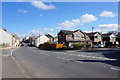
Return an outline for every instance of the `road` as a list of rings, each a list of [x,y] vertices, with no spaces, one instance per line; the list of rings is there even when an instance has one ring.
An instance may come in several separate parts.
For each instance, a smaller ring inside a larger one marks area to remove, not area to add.
[[[24,78],[24,76],[20,69],[19,69],[18,65],[16,65],[15,60],[13,60],[12,56],[11,56],[11,53],[12,53],[13,49],[2,50],[2,55],[1,55],[2,57],[0,57],[2,59],[2,71],[0,70],[2,72],[2,78]],[[0,51],[1,52],[1,51]],[[0,53],[1,54],[1,53]],[[1,66],[0,67],[1,67]]]
[[[16,49],[12,52],[12,56],[19,67],[22,73],[25,77],[36,78],[118,78],[118,71],[120,71],[119,66],[118,60],[119,58],[119,49],[107,49],[88,51],[68,51],[53,51],[41,50],[37,48],[33,47],[21,47]]]

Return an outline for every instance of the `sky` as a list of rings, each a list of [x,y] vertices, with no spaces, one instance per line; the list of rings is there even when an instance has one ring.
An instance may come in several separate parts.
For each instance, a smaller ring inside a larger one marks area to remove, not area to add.
[[[68,0],[70,1],[66,0],[35,0],[37,1],[52,2],[119,2],[119,0]],[[27,2],[25,1],[29,2],[27,1],[31,2],[29,1],[35,1],[33,0],[0,0],[3,2]]]
[[[90,32],[92,29],[92,27],[94,27],[94,31],[98,31],[104,33],[104,32],[113,31],[118,29],[118,3],[116,2],[45,2],[37,1],[34,1],[30,2],[3,2],[2,5],[2,28],[6,28],[9,33],[16,33],[19,37],[23,37],[27,35],[33,35],[46,34],[50,34],[54,36],[57,36],[57,33],[61,30],[75,30],[79,29],[86,32]]]

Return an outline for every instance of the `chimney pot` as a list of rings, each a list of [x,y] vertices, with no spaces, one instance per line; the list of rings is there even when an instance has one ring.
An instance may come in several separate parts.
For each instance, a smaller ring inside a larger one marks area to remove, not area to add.
[[[4,29],[2,30],[6,31],[8,30]]]

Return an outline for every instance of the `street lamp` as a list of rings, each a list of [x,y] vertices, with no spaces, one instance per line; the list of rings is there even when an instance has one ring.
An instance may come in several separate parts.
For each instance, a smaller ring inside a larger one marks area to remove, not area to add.
[[[93,32],[94,26],[93,28],[92,26],[92,34]]]

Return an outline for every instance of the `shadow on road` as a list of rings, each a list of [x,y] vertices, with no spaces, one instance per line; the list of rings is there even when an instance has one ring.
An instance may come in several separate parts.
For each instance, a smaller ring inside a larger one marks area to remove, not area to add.
[[[92,53],[94,53],[98,55],[103,55],[105,57],[111,59],[116,59],[114,60],[75,60],[77,61],[90,62],[99,62],[109,64],[111,65],[120,67],[120,48],[116,49],[118,48],[103,48],[101,49],[95,49],[91,50],[77,51],[78,52],[86,52],[87,54]],[[63,52],[66,50],[61,49],[51,50],[53,49],[48,49],[42,48],[44,49],[40,48],[36,48],[35,50],[39,50],[52,51],[59,51]],[[101,54],[99,54],[99,53],[100,53]]]
[[[99,62],[109,64],[115,66],[120,67],[119,61],[120,61],[120,60],[77,60],[76,61],[89,62]]]
[[[93,53],[97,54],[102,53],[100,54],[107,58],[112,59],[117,59],[115,60],[75,60],[77,61],[90,62],[99,62],[109,64],[115,66],[120,67],[120,49],[118,48],[114,49],[116,48],[111,49],[113,48],[108,48],[104,49],[105,48],[101,49],[97,49],[85,51],[82,52],[88,52],[88,54],[92,52]]]

